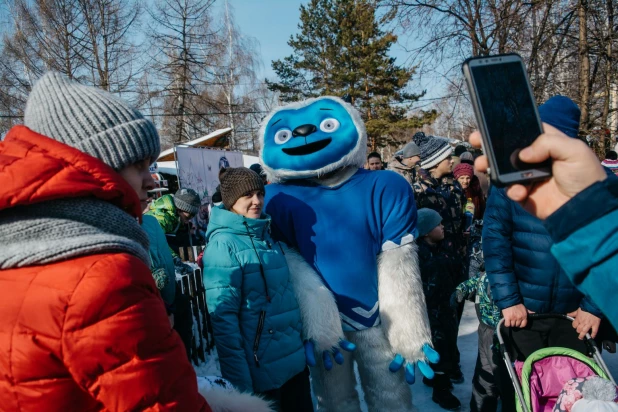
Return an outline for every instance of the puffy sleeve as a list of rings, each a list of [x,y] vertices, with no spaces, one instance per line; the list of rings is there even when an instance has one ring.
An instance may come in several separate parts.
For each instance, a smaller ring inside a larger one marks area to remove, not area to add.
[[[210,411],[209,407],[198,391],[195,373],[188,359],[181,339],[171,328],[165,309],[148,268],[142,261],[128,254],[113,254],[103,258],[87,270],[75,291],[66,311],[62,339],[63,360],[74,380],[104,406],[106,410]]]
[[[486,272],[492,289],[492,293],[495,304],[502,310],[523,303],[514,269],[512,246],[512,234],[513,228],[511,206],[510,202],[503,190],[491,187],[484,219],[483,235],[483,248]]]
[[[245,352],[243,346],[239,317],[242,301],[242,286],[243,272],[239,262],[230,248],[226,243],[213,240],[208,245],[203,259],[204,265],[204,283],[206,287],[207,304],[211,317],[215,342],[218,352],[222,375],[241,391],[253,392],[253,385]]]
[[[413,193],[409,184],[400,176],[392,172],[388,172],[390,178],[382,190],[377,191],[378,195],[374,201],[379,203],[375,206],[380,212],[380,216],[382,232],[382,248],[384,250],[409,243],[418,236],[417,223],[417,211]]]
[[[554,241],[551,251],[575,287],[585,295],[581,308],[594,314],[597,307],[605,315],[615,328],[618,328],[618,305],[616,305],[616,291],[618,287],[618,277],[615,273],[618,262],[618,178],[611,176],[604,181],[596,183],[578,194],[549,217],[545,224]]]

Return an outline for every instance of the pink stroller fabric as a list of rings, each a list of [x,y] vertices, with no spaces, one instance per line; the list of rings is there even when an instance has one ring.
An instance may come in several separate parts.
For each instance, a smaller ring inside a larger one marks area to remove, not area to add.
[[[555,355],[539,360],[533,364],[529,382],[532,407],[532,412],[551,412],[566,382],[574,378],[585,378],[589,376],[595,376],[598,374],[586,364],[576,359],[566,356]],[[521,381],[521,375],[524,362],[516,361],[515,366],[518,376]]]

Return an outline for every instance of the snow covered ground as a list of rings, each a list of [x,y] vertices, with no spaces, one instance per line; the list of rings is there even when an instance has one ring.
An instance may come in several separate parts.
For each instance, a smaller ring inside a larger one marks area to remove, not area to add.
[[[462,411],[468,411],[471,392],[471,382],[477,355],[477,333],[478,322],[473,304],[467,301],[460,326],[458,344],[461,355],[461,364],[463,372],[465,376],[465,382],[459,385],[455,385],[454,394],[458,397],[462,404]],[[417,378],[417,383],[411,387],[415,407],[419,410],[424,412],[429,411],[444,411],[431,400],[432,389],[423,385],[420,378]],[[216,358],[216,350],[213,356],[209,357],[207,362],[195,368],[197,375],[202,376],[220,375],[219,369]],[[613,376],[618,378],[618,354],[609,354],[604,351],[604,358]],[[363,412],[367,411],[365,403],[361,406]],[[363,396],[360,387],[358,389],[362,400]]]

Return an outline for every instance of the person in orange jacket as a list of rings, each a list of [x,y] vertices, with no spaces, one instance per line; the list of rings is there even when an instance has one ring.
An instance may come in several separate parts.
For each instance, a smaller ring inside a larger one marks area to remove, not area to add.
[[[0,403],[2,411],[144,411],[212,411],[198,391],[196,376],[179,337],[171,328],[164,305],[149,269],[148,238],[139,225],[148,190],[154,188],[149,166],[160,152],[159,137],[152,123],[122,101],[103,91],[77,84],[56,73],[47,73],[34,86],[27,102],[23,126],[14,126],[0,144],[0,321]]]

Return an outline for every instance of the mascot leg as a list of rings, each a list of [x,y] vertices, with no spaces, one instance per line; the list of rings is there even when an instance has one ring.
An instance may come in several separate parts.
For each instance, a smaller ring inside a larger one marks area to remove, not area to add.
[[[380,326],[356,332],[346,332],[347,338],[358,346],[353,355],[357,363],[365,398],[369,412],[379,411],[400,412],[412,410],[412,396],[410,386],[406,383],[403,368],[396,373],[389,372],[389,366],[394,357],[391,346]]]
[[[361,410],[357,391],[356,390],[356,378],[354,372],[354,364],[353,357],[349,353],[342,351],[345,360],[343,365],[334,365],[332,370],[326,371],[319,361],[317,366],[311,368],[311,377],[313,390],[318,402],[317,411],[334,412],[357,412]]]

